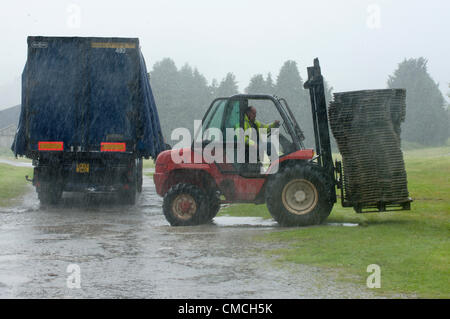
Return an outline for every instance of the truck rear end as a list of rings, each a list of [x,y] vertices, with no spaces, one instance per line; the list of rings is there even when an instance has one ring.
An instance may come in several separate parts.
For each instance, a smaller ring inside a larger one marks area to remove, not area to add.
[[[42,204],[52,204],[58,201],[63,191],[80,192],[119,192],[127,203],[134,203],[136,192],[142,188],[142,159],[150,157],[154,158],[164,149],[164,145],[157,112],[150,85],[144,60],[140,51],[138,39],[132,38],[28,37],[28,58],[22,77],[22,110],[17,133],[12,148],[15,154],[33,159],[35,168],[33,181]]]

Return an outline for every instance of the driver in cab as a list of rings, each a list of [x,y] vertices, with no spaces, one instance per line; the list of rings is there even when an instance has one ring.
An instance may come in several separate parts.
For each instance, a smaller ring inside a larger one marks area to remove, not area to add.
[[[268,134],[272,128],[278,128],[281,123],[277,120],[269,124],[264,124],[257,120],[256,119],[257,112],[255,106],[248,106],[244,112],[244,132],[247,132],[248,128],[250,134],[245,135],[245,142],[246,146],[261,147],[259,133],[260,135],[260,129],[267,129]],[[267,154],[270,158],[271,154],[271,143],[267,140]],[[256,131],[256,137],[251,135]],[[250,129],[253,128],[254,130]]]

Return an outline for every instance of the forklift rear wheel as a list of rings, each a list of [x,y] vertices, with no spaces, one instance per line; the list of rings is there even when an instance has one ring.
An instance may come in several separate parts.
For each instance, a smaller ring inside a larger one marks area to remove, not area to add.
[[[163,211],[166,218],[172,226],[187,226],[198,225],[206,223],[214,217],[210,212],[211,208],[215,208],[217,207],[212,207],[211,202],[205,192],[197,186],[191,184],[179,183],[169,189],[169,190],[164,197],[163,204]]]
[[[321,170],[310,165],[297,165],[292,167],[287,167],[274,176],[268,183],[266,190],[266,201],[269,211],[275,220],[282,226],[304,226],[318,224],[324,221],[330,214],[333,204],[329,199],[329,188],[331,184],[327,182],[325,177]]]
[[[209,213],[209,219],[211,220],[216,216],[220,209],[220,198],[217,192],[212,190],[208,196],[209,204],[208,215]]]

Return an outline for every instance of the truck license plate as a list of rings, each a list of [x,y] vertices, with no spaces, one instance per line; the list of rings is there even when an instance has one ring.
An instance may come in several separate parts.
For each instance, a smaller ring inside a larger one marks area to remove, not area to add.
[[[77,173],[89,173],[89,164],[87,163],[77,163],[76,170]]]

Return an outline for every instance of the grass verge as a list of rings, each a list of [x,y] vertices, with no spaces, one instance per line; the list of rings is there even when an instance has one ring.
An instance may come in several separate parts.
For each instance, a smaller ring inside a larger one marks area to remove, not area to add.
[[[25,179],[25,175],[31,176],[33,169],[31,168],[17,167],[5,164],[0,164],[0,206],[4,207],[10,205],[21,195],[26,191],[26,186],[27,182]]]
[[[153,160],[149,159],[150,160],[144,160],[143,164],[144,174],[145,175],[152,178],[153,176],[155,166],[155,162]]]
[[[10,148],[0,147],[0,156],[2,157],[6,157],[10,158],[14,156],[14,153],[9,149]]]
[[[299,228],[292,228],[260,236],[262,240],[289,243],[288,248],[273,250],[267,253],[278,256],[279,261],[313,265],[338,274],[338,278],[355,282],[365,287],[367,278],[371,274],[367,272],[368,265],[377,264],[381,269],[381,288],[371,289],[378,293],[388,295],[400,293],[425,298],[450,298],[450,292],[450,160],[450,146],[407,151],[404,155],[410,195],[414,200],[411,211],[370,214],[356,214],[351,208],[343,208],[337,203],[326,223],[359,223],[360,227],[347,227],[327,225]],[[220,213],[236,216],[261,216],[266,218],[270,216],[265,205],[233,205]]]
[[[155,162],[151,159],[147,159],[149,160],[144,159],[143,162],[143,168],[145,169],[154,168],[155,166]]]

